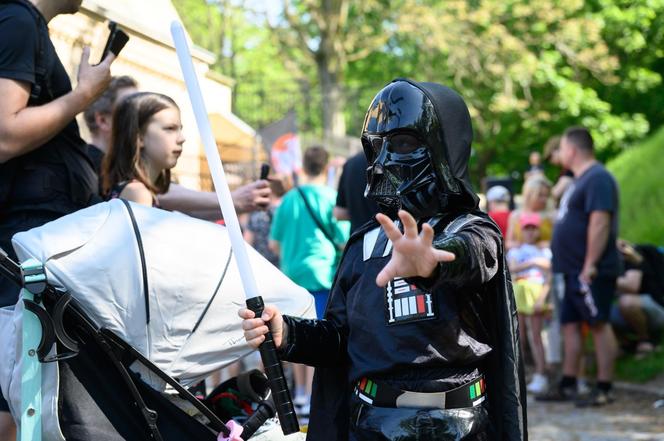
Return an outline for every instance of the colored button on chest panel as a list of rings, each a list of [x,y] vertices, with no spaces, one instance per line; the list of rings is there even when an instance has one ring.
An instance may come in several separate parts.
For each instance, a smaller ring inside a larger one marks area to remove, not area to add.
[[[385,314],[387,326],[425,320],[430,320],[436,318],[433,298],[432,294],[422,290],[400,278],[396,278],[388,283],[384,291],[385,301]]]

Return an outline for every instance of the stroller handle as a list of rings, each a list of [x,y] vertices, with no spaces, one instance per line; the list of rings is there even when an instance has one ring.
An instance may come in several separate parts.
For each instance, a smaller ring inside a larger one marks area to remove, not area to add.
[[[263,362],[279,420],[284,435],[288,435],[299,431],[299,425],[281,363],[278,356],[276,347],[272,334],[269,330],[265,336],[265,340],[259,347],[261,358]],[[256,317],[261,317],[264,308],[263,297],[257,296],[246,300],[247,308],[254,312]]]
[[[0,250],[0,273],[12,281],[18,286],[22,286],[21,268],[16,262],[15,263],[1,247]]]

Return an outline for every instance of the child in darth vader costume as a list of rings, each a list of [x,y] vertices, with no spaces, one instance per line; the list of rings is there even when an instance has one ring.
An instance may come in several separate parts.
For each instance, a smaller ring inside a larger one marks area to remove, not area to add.
[[[467,169],[473,132],[467,106],[456,92],[438,84],[396,80],[387,85],[374,97],[365,119],[361,141],[369,163],[366,196],[378,202],[381,213],[352,236],[342,258],[323,320],[304,320],[282,315],[273,307],[268,306],[260,319],[247,310],[240,311],[247,340],[254,347],[262,342],[268,320],[283,359],[316,366],[308,439],[317,441],[358,440],[527,440],[525,401],[514,301],[504,261],[500,230],[478,207],[478,199],[471,187]]]

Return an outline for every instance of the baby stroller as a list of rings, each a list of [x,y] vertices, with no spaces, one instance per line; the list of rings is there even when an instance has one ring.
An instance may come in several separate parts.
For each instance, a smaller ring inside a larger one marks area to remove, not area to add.
[[[229,431],[221,417],[186,390],[217,370],[251,353],[243,337],[237,310],[244,305],[244,295],[225,227],[121,200],[115,200],[90,207],[35,229],[15,235],[12,241],[21,266],[0,255],[0,272],[23,288],[17,306],[0,309],[0,385],[21,432],[40,434],[42,440],[213,440]],[[314,300],[307,291],[293,283],[253,249],[247,249],[255,273],[261,275],[256,284],[266,302],[273,303],[288,314],[311,318],[315,316]],[[266,403],[245,424],[244,440],[253,432],[272,411]],[[255,372],[248,380],[257,401],[267,398],[265,384]]]

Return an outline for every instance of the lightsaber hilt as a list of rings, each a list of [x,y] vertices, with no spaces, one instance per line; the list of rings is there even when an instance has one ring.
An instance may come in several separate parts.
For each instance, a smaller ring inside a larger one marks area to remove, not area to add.
[[[268,331],[265,335],[265,341],[259,346],[259,350],[264,366],[269,385],[281,427],[284,434],[288,435],[299,431],[299,426],[297,418],[288,388],[288,384],[278,355],[272,332]],[[246,300],[246,304],[248,309],[254,312],[255,317],[260,317],[264,309],[264,305],[262,297],[258,296]]]
[[[274,404],[267,400],[260,403],[252,415],[246,420],[242,426],[243,428],[242,434],[243,438],[249,440],[264,423],[267,419],[272,418],[275,414]]]

